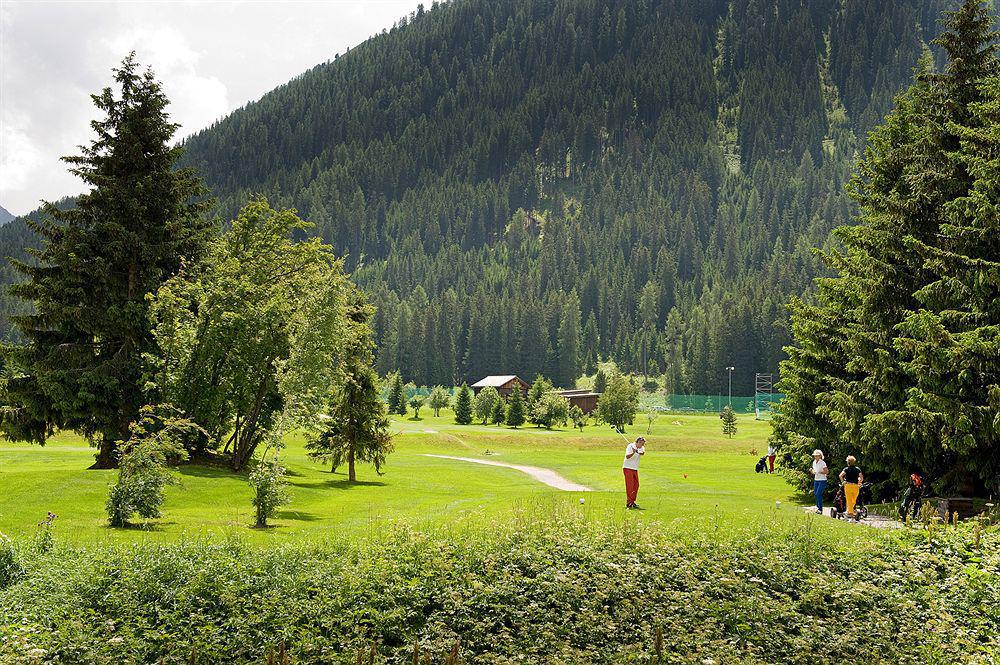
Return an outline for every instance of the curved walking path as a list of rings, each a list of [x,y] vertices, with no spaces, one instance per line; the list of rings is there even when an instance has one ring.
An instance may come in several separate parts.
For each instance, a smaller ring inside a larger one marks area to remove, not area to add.
[[[536,480],[559,490],[581,492],[589,492],[594,490],[586,486],[570,481],[554,471],[546,468],[522,465],[518,465],[495,461],[447,455],[425,454],[425,456],[462,461],[485,465],[502,467],[514,469],[524,473]]]

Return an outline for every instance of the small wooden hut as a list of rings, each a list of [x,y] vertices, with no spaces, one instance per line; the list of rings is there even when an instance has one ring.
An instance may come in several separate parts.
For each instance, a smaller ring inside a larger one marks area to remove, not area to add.
[[[518,377],[514,375],[492,375],[486,377],[475,383],[471,387],[475,394],[477,394],[486,387],[492,387],[496,388],[500,395],[505,398],[512,393],[514,389],[518,389],[523,393],[529,389],[529,384]]]
[[[589,414],[596,409],[598,400],[602,394],[586,390],[564,390],[557,393],[568,400],[571,406],[578,406],[584,413]]]

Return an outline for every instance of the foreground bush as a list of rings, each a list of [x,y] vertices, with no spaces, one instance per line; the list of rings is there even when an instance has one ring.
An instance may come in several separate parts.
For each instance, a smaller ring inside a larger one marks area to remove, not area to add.
[[[664,535],[663,527],[597,526],[566,517],[559,526],[530,525],[459,537],[427,535],[404,529],[373,542],[255,548],[236,543],[189,543],[84,549],[60,547],[40,554],[24,543],[18,557],[22,572],[0,589],[0,662],[187,663],[194,649],[196,663],[264,662],[268,650],[286,643],[292,662],[355,663],[357,649],[376,644],[375,662],[408,663],[415,640],[440,663],[459,638],[464,663],[653,663],[656,629],[662,629],[662,663],[790,662],[990,663],[1000,649],[1000,533],[985,530],[978,550],[969,531],[941,530],[930,544],[922,533],[887,534],[859,528],[849,549],[832,535],[815,536],[806,529],[775,534],[752,533],[692,535],[681,539]]]

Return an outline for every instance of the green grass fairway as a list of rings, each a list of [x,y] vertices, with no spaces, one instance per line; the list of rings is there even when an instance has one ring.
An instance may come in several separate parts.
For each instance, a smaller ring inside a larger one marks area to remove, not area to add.
[[[429,415],[418,421],[395,417],[396,452],[389,456],[384,475],[378,477],[370,466],[359,466],[359,483],[349,484],[343,467],[336,474],[305,456],[302,437],[290,437],[282,457],[290,472],[292,503],[281,511],[271,530],[251,530],[250,492],[244,477],[223,469],[194,465],[180,467],[180,485],[169,488],[162,518],[128,530],[108,529],[104,512],[107,488],[117,472],[87,470],[94,453],[78,435],[60,434],[44,447],[6,443],[0,445],[0,531],[10,536],[30,534],[48,510],[58,514],[57,533],[71,541],[87,543],[109,540],[174,539],[185,535],[220,537],[235,533],[253,541],[289,538],[353,537],[384,529],[393,521],[458,529],[482,526],[515,513],[544,519],[570,507],[595,520],[654,520],[669,525],[691,519],[712,520],[718,525],[804,518],[783,478],[756,474],[750,449],[764,450],[770,425],[742,416],[737,437],[724,439],[717,415],[661,415],[648,438],[647,454],[642,463],[639,503],[645,510],[625,513],[621,464],[625,442],[606,426],[589,426],[582,433],[569,429],[548,431],[528,426],[517,430],[479,425],[455,426],[450,410],[437,419]],[[549,468],[595,491],[585,494],[555,490],[515,470],[428,457],[427,453],[473,457]],[[647,429],[638,423],[627,432],[634,437]]]

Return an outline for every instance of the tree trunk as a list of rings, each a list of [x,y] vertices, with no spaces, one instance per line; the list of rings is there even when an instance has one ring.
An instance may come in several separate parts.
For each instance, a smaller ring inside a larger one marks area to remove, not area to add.
[[[354,452],[353,448],[349,448],[347,456],[348,460],[349,478],[349,482],[356,482],[355,459]]]
[[[112,438],[102,435],[98,450],[94,464],[89,467],[91,469],[112,469],[117,467],[117,462],[115,454],[117,447],[117,441]]]

